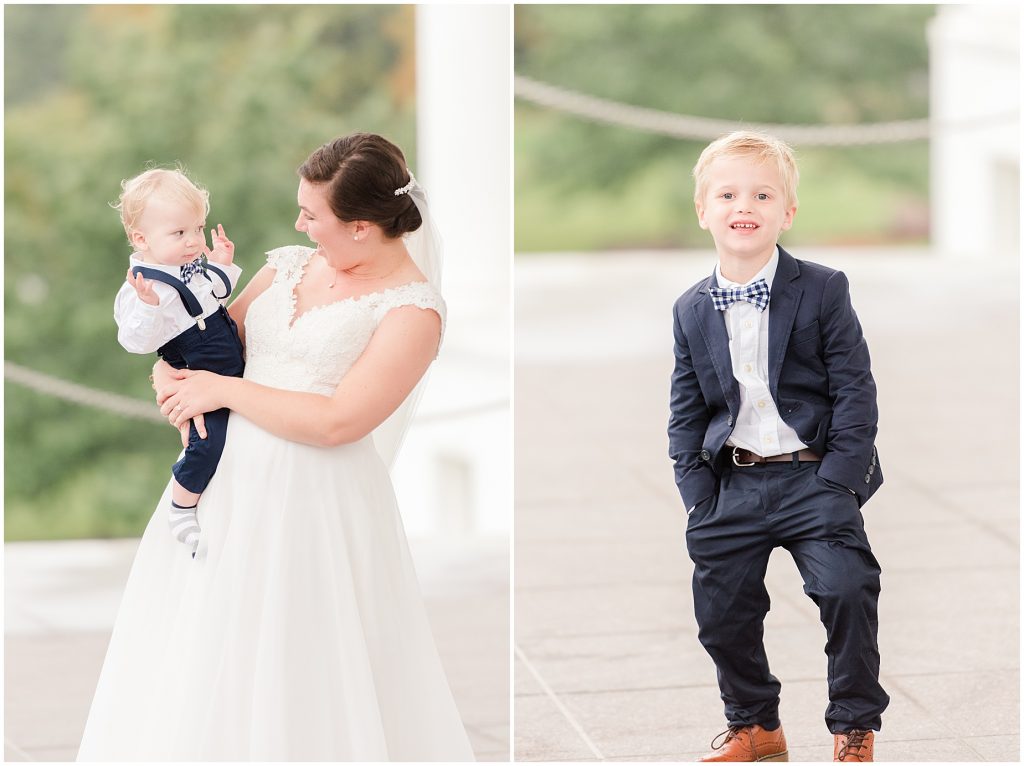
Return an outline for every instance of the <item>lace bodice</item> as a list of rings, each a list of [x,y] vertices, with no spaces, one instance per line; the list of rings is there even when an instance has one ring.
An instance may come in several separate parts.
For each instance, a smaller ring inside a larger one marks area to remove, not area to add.
[[[339,382],[363,352],[377,327],[390,310],[402,306],[412,305],[436,311],[441,318],[443,335],[446,313],[444,301],[438,291],[427,282],[414,282],[355,297],[346,298],[321,306],[313,307],[295,319],[295,287],[301,279],[314,250],[308,247],[288,246],[268,252],[268,264],[277,270],[273,283],[249,306],[245,321],[246,361],[245,378],[276,388],[325,394],[333,393]]]

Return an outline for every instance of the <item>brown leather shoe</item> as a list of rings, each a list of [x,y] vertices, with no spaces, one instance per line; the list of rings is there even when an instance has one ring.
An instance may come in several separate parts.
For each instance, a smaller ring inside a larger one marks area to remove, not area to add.
[[[699,760],[703,762],[745,762],[768,761],[789,761],[785,736],[781,726],[771,732],[758,725],[749,726],[730,726],[728,730],[716,736],[711,744],[712,752]],[[715,744],[723,734],[726,738],[719,744]]]
[[[853,730],[840,733],[834,735],[834,762],[873,762],[874,732],[869,730]]]

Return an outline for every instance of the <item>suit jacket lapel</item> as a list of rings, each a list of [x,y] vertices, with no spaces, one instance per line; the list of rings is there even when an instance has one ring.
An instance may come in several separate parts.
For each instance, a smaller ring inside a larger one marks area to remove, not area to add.
[[[768,356],[769,376],[769,389],[774,399],[778,402],[778,384],[782,363],[803,291],[795,281],[799,276],[799,266],[794,258],[779,245],[779,260],[771,290],[769,313],[769,352]]]
[[[734,416],[738,413],[740,400],[738,384],[733,374],[729,349],[729,340],[723,312],[715,309],[708,288],[718,286],[716,277],[714,272],[699,290],[700,296],[693,305],[693,310],[721,386],[730,411]]]

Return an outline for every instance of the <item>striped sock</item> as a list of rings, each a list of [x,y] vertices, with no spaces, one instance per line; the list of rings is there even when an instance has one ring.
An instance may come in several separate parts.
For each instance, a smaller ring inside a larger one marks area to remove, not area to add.
[[[197,548],[201,529],[198,524],[195,505],[187,507],[179,505],[172,500],[168,519],[172,534],[180,542],[189,546],[192,550],[193,558]]]

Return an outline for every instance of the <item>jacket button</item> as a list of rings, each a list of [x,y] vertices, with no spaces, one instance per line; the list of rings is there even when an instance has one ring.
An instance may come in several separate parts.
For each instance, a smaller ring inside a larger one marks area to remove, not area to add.
[[[733,425],[734,420],[732,416],[730,415],[728,418],[728,425],[731,426]]]
[[[709,451],[705,450],[701,450],[699,455],[699,459],[706,462],[710,461],[711,456]]]
[[[870,473],[869,475],[865,475],[864,480],[866,484],[869,484],[871,480],[871,478]]]
[[[870,465],[872,466],[869,466],[868,473],[869,475],[873,474],[875,470],[875,466],[874,465]]]

